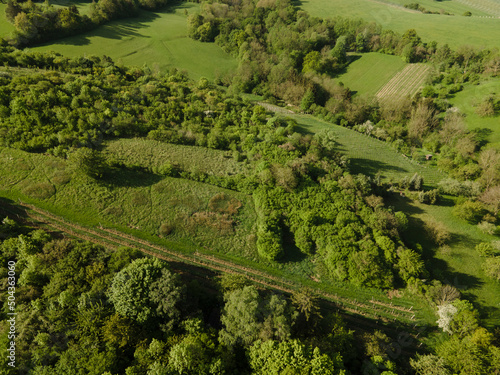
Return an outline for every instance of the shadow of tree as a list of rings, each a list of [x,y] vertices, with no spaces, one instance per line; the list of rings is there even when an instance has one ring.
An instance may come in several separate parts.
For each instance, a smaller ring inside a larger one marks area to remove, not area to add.
[[[385,172],[393,172],[410,173],[406,169],[383,162],[371,159],[359,158],[350,158],[350,168],[351,172],[356,173],[362,173],[371,176],[375,176],[379,171],[382,175],[382,177],[388,177],[383,174]]]
[[[158,175],[141,170],[134,169],[122,167],[118,168],[111,168],[107,170],[103,178],[99,182],[107,186],[112,187],[141,187],[154,185],[164,178],[162,176]]]

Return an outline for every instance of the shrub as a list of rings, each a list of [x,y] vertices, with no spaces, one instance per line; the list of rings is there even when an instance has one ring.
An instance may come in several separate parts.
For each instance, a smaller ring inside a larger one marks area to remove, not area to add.
[[[493,223],[486,221],[481,221],[477,226],[483,233],[493,235],[498,233],[498,229]]]
[[[173,225],[169,223],[162,223],[159,229],[160,235],[165,236],[171,234],[174,229],[174,225]]]
[[[486,274],[490,277],[497,281],[500,281],[500,256],[496,256],[496,257],[487,258],[483,265],[483,268]]]
[[[483,204],[479,202],[468,200],[464,202],[456,205],[453,209],[453,214],[459,218],[468,222],[472,224],[477,224],[486,213]]]
[[[443,223],[432,220],[425,223],[425,227],[426,231],[429,236],[437,245],[442,246],[446,244],[450,239],[451,235],[447,227]]]
[[[490,243],[484,242],[475,246],[475,249],[481,256],[486,257],[490,257],[494,255],[495,255],[495,250],[492,244]]]

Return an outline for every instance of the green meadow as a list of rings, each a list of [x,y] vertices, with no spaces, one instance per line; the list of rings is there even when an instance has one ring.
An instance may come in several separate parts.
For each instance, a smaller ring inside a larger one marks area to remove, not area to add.
[[[374,96],[395,74],[403,69],[406,65],[399,56],[386,55],[384,54],[371,52],[363,54],[350,56],[354,61],[347,67],[345,72],[337,77],[338,82],[341,82],[359,95],[363,95]]]
[[[6,20],[5,16],[5,12],[6,4],[2,3],[0,3],[0,38],[6,37],[9,34],[13,31],[14,31],[14,27],[11,23]]]
[[[456,16],[462,16],[466,12],[471,12],[473,16],[491,16],[495,15],[496,5],[489,10],[486,8],[481,7],[480,3],[485,3],[489,0],[475,1],[474,2],[465,0],[460,1],[446,1],[424,0],[419,0],[414,3],[417,3],[427,10],[434,12],[447,12]],[[407,0],[387,0],[382,1],[389,4],[394,4],[403,6],[414,2]]]
[[[378,23],[385,29],[391,29],[400,33],[412,28],[416,30],[419,36],[426,42],[437,41],[441,45],[446,43],[452,47],[456,48],[462,45],[473,45],[477,47],[500,47],[500,18],[465,17],[461,15],[452,16],[429,14],[425,14],[407,9],[400,6],[392,5],[377,1],[365,0],[339,0],[335,1],[321,0],[302,0],[295,3],[313,16],[322,17],[334,17],[339,16],[360,18]]]
[[[500,97],[500,79],[492,79],[477,85],[469,85],[465,86],[464,90],[456,94],[450,101],[455,106],[459,108],[461,112],[466,115],[466,122],[469,129],[471,130],[476,128],[487,129],[488,133],[488,140],[491,144],[491,146],[500,148],[500,116],[484,117],[480,117],[476,112],[477,105],[488,96],[493,95]]]
[[[391,147],[388,143],[362,134],[344,127],[338,126],[318,119],[311,116],[293,115],[291,117],[296,120],[303,131],[314,133],[327,129],[335,133],[339,151],[348,156],[350,160],[350,168],[353,173],[363,173],[373,177],[380,171],[381,177],[387,181],[396,181],[406,176],[411,176],[415,173],[419,173],[424,179],[424,183],[428,186],[435,186],[444,176],[435,168],[431,166],[433,162],[424,162],[418,163],[404,156]]]
[[[405,235],[412,242],[419,243],[423,246],[427,269],[431,272],[431,277],[438,279],[459,289],[465,297],[479,307],[485,322],[490,326],[498,326],[500,322],[500,284],[485,275],[482,266],[484,260],[475,249],[476,244],[498,240],[498,237],[482,233],[477,226],[469,224],[452,215],[452,198],[446,197],[442,205],[425,205],[397,196],[387,202],[398,210],[402,210],[410,216],[410,228]],[[431,225],[437,222],[443,224],[451,234],[451,240],[444,247],[438,247],[430,241],[426,240],[426,235],[423,224],[427,223]]]
[[[204,77],[211,79],[237,68],[237,61],[214,43],[203,43],[192,39],[187,36],[187,14],[194,13],[200,9],[198,4],[184,2],[159,12],[141,12],[139,17],[113,21],[94,30],[77,36],[66,38],[30,49],[36,51],[54,51],[70,57],[85,55],[106,55],[126,65],[139,66],[146,64],[151,68],[165,70],[175,68],[187,71],[192,79],[198,79]]]
[[[139,165],[142,167],[150,169],[160,167],[166,164],[176,165],[182,170],[193,172],[199,172],[214,175],[223,176],[227,176],[250,171],[250,165],[235,161],[231,151],[224,151],[195,146],[190,146],[164,143],[152,140],[141,138],[134,139],[123,139],[106,142],[104,150],[110,157],[127,165]]]

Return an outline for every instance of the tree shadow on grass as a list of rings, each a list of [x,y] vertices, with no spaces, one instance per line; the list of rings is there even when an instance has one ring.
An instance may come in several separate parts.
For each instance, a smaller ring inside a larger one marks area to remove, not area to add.
[[[356,173],[361,173],[365,174],[369,176],[375,176],[379,171],[382,175],[382,177],[388,177],[383,175],[385,171],[386,172],[390,172],[409,173],[406,169],[396,166],[380,161],[371,159],[359,158],[350,158],[350,168],[351,172]]]
[[[140,187],[151,186],[157,183],[165,177],[141,170],[122,167],[120,168],[111,168],[107,170],[104,176],[100,182],[110,187]]]
[[[90,45],[90,37],[101,37],[105,39],[109,39],[120,40],[127,37],[150,38],[149,36],[144,35],[139,32],[140,29],[148,27],[148,24],[154,21],[160,15],[150,12],[141,12],[139,16],[134,18],[128,18],[111,21],[110,23],[104,24],[93,29],[77,35],[66,37],[62,39],[55,40],[41,45],[44,46],[49,46],[55,43],[62,45],[70,45],[79,46]]]

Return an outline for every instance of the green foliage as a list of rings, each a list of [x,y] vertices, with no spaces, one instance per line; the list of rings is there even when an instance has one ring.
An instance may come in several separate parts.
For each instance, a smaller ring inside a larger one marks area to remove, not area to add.
[[[237,345],[250,346],[256,339],[270,340],[274,339],[279,341],[286,340],[290,338],[292,324],[295,316],[285,300],[277,295],[272,294],[268,299],[262,300],[257,290],[254,286],[246,286],[246,287],[229,292],[225,296],[225,304],[223,313],[221,317],[221,321],[224,327],[219,333],[219,339],[221,343],[227,346],[233,346]]]
[[[75,173],[81,173],[87,176],[97,179],[101,179],[104,175],[107,168],[105,160],[101,153],[99,151],[86,148],[81,148],[70,154],[69,159],[70,164],[75,171]]]
[[[152,259],[144,258],[136,260],[116,274],[113,280],[109,293],[109,298],[118,313],[123,316],[134,320],[140,323],[145,323],[156,318],[160,318],[165,320],[165,326],[171,327],[178,315],[176,304],[180,301],[181,291],[173,274],[165,268],[166,266],[157,259]]]
[[[472,224],[477,224],[486,213],[486,210],[481,202],[467,200],[462,203],[457,203],[453,209],[453,214],[459,218],[468,222]]]
[[[338,364],[327,355],[322,353],[317,347],[313,349],[297,340],[286,341],[279,343],[271,340],[263,342],[259,340],[251,347],[249,352],[250,360],[250,365],[255,374],[268,374],[272,375],[285,374],[333,374],[344,374],[345,372],[339,368]]]

